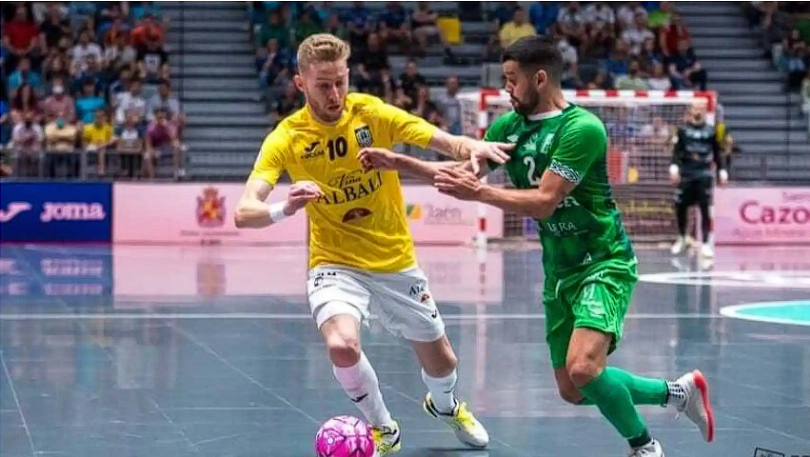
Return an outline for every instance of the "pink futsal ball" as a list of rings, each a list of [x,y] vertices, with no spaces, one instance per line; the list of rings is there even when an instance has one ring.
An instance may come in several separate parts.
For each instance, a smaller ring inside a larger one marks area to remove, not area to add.
[[[375,447],[372,434],[371,427],[361,420],[350,416],[337,416],[325,422],[316,435],[315,448],[317,457],[373,457],[375,453]]]

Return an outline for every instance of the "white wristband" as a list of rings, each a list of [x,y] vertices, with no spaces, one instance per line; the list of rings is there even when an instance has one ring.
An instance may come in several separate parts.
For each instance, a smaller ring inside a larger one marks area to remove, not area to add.
[[[286,203],[284,202],[279,202],[270,205],[269,210],[269,214],[270,218],[273,223],[277,223],[284,219],[288,217],[284,212],[284,210]]]
[[[671,164],[669,170],[670,177],[671,176],[677,176],[679,173],[679,168],[677,164]]]

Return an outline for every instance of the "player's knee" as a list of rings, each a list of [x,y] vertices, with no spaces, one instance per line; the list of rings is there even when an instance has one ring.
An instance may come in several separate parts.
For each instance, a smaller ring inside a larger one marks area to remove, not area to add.
[[[559,386],[559,395],[565,402],[576,405],[581,403],[583,399],[582,395],[576,387],[572,385],[572,386]]]
[[[586,355],[576,355],[568,358],[566,366],[569,377],[575,386],[580,387],[584,386],[598,376],[600,368],[597,360]]]
[[[355,365],[360,361],[361,353],[361,348],[359,339],[355,337],[342,335],[334,335],[327,340],[327,348],[330,359],[334,365],[341,367],[350,367]]]

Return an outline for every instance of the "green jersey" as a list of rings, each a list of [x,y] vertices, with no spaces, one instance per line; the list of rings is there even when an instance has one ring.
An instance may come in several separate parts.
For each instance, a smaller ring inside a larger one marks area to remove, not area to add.
[[[518,189],[537,188],[546,169],[577,185],[548,219],[536,221],[543,252],[543,265],[547,278],[562,281],[568,277],[591,271],[590,267],[608,261],[634,261],[635,255],[610,188],[607,172],[607,135],[602,121],[591,112],[578,106],[572,105],[561,111],[529,118],[512,111],[498,118],[488,129],[484,140],[516,144],[511,158],[504,166],[511,182]]]

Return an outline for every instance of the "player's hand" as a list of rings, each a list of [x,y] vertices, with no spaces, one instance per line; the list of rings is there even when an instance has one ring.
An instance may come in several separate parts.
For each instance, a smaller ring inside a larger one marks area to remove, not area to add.
[[[727,170],[721,169],[718,174],[719,176],[719,182],[720,186],[724,186],[728,184],[728,180],[729,178]]]
[[[469,143],[468,147],[470,160],[472,165],[474,174],[478,175],[482,164],[489,160],[498,164],[503,164],[510,159],[510,152],[514,149],[515,145],[506,143],[489,142],[474,140]]]
[[[317,184],[311,181],[298,181],[291,186],[287,196],[287,199],[284,210],[285,215],[291,216],[304,207],[309,202],[323,196],[323,193]]]
[[[449,195],[461,200],[476,200],[483,186],[478,177],[469,171],[456,167],[441,169],[434,179],[434,185],[441,193]]]
[[[389,170],[395,168],[396,153],[387,149],[381,148],[363,148],[358,154],[358,159],[366,172],[372,170]]]

